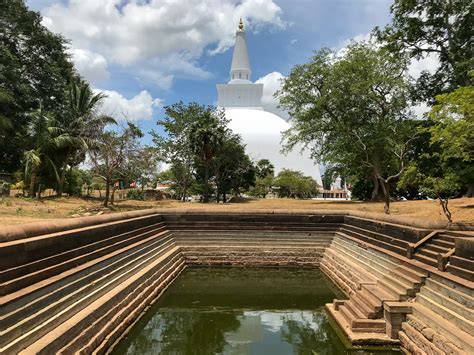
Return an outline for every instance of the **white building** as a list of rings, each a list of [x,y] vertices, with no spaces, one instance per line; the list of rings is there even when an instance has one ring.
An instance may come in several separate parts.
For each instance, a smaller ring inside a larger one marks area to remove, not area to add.
[[[237,31],[230,73],[230,81],[226,84],[217,84],[218,98],[218,107],[225,108],[226,116],[230,121],[229,126],[233,132],[240,135],[246,145],[247,155],[256,160],[269,159],[274,166],[276,174],[284,168],[302,171],[305,175],[312,176],[321,187],[322,183],[319,168],[310,158],[308,154],[300,155],[298,147],[286,155],[280,152],[282,148],[281,141],[283,132],[289,128],[290,124],[280,117],[272,113],[264,111],[262,107],[263,84],[256,84],[251,81],[251,69],[248,54],[245,34],[241,20]]]

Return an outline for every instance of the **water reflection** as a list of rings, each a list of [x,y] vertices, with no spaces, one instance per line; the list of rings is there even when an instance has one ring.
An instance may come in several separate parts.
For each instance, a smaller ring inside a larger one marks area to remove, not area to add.
[[[135,326],[126,338],[114,349],[113,354],[293,354],[343,354],[347,351],[329,323],[323,307],[325,303],[342,296],[334,292],[328,280],[317,270],[254,268],[250,269],[228,268],[200,268],[186,270]]]

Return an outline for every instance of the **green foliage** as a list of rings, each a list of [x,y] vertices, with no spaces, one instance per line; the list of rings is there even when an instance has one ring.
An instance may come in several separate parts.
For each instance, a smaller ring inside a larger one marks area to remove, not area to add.
[[[41,18],[38,12],[29,11],[23,1],[0,1],[0,141],[2,145],[0,152],[0,165],[4,171],[13,172],[19,168],[23,160],[23,152],[35,148],[28,142],[33,142],[28,131],[28,124],[31,112],[37,110],[42,105],[44,111],[59,114],[63,109],[65,102],[65,89],[70,79],[74,75],[73,68],[66,53],[66,41],[60,36],[52,33],[41,25]]]
[[[412,58],[419,59],[429,54],[437,56],[440,62],[439,67],[433,75],[425,71],[418,80],[416,88],[413,92],[417,99],[432,101],[437,94],[455,89],[461,86],[472,84],[472,79],[466,74],[473,68],[474,58],[472,36],[472,26],[474,22],[474,13],[471,0],[428,1],[420,0],[395,0],[391,8],[392,16],[392,22],[382,30],[375,29],[379,39],[393,54],[406,53]]]
[[[268,193],[272,192],[273,181],[274,179],[272,176],[268,175],[263,178],[257,177],[255,184],[255,186],[251,187],[248,192],[250,196],[252,196],[260,198],[265,198],[268,194]]]
[[[142,190],[136,189],[132,189],[127,192],[127,197],[128,199],[137,200],[143,200],[144,198],[144,193]]]
[[[427,116],[435,123],[428,129],[431,134],[431,142],[439,144],[442,149],[442,159],[446,161],[453,158],[460,159],[467,162],[473,162],[474,158],[474,86],[462,87],[450,93],[440,95],[436,97],[436,103]]]
[[[387,213],[390,196],[389,183],[398,177],[403,169],[406,154],[414,134],[413,123],[411,119],[408,77],[404,75],[407,62],[404,57],[391,55],[388,51],[361,44],[351,44],[344,56],[338,57],[331,51],[327,49],[319,50],[310,62],[293,68],[290,74],[283,82],[282,89],[277,93],[281,106],[287,109],[292,119],[292,126],[285,134],[287,150],[301,143],[312,146],[312,154],[315,159],[331,165],[340,166],[361,178],[371,177],[374,185],[373,198],[381,192],[385,199]]]
[[[371,180],[363,179],[359,179],[353,184],[351,192],[351,198],[358,200],[365,201],[370,200],[372,197],[372,193],[374,186],[372,181]]]
[[[272,163],[267,159],[262,159],[257,162],[256,167],[257,171],[257,175],[260,179],[264,179],[268,176],[273,177],[274,175],[274,167]]]
[[[287,169],[283,169],[276,177],[274,180],[274,185],[279,197],[296,198],[310,198],[316,196],[318,191],[318,185],[314,179],[308,176],[304,176],[302,172]]]

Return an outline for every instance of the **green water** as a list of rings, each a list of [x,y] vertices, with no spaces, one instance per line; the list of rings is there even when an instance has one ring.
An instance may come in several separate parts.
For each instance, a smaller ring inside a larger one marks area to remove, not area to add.
[[[173,283],[160,300],[151,307],[120,343],[113,350],[113,354],[295,354],[339,354],[354,353],[346,349],[331,325],[323,305],[343,296],[322,274],[319,270],[311,269],[275,268],[189,268]],[[355,352],[369,354],[369,352],[359,350]]]

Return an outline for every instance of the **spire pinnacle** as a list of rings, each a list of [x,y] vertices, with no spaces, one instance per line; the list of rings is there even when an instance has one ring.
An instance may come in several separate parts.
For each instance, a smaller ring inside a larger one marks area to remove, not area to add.
[[[240,19],[239,25],[238,27],[240,32],[243,32],[244,28],[243,22],[241,17]]]

